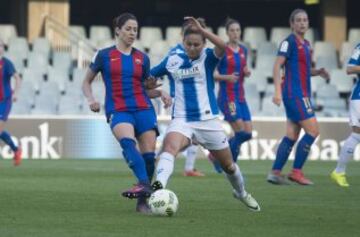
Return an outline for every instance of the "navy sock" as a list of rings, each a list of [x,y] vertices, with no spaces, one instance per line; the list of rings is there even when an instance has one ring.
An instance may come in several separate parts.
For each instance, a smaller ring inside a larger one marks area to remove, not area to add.
[[[152,180],[155,168],[155,153],[153,152],[142,153],[143,159],[144,159],[147,172],[149,181],[151,182],[151,180]]]
[[[18,149],[18,147],[16,146],[11,138],[10,134],[8,132],[4,131],[0,134],[0,139],[1,139],[8,145],[9,145],[12,150],[12,151],[16,152]]]
[[[314,142],[316,138],[306,133],[300,140],[296,150],[295,159],[293,167],[295,169],[301,169],[303,166],[307,158],[310,151],[311,147]]]
[[[240,152],[240,148],[241,144],[251,139],[252,138],[252,134],[244,131],[239,131],[241,132],[236,132],[234,136],[229,140],[229,143],[233,158],[234,162],[236,162],[238,158],[238,156]]]
[[[295,141],[294,141],[289,138],[285,136],[280,143],[277,151],[276,158],[273,165],[272,169],[275,170],[282,170],[290,154],[295,143]]]
[[[137,150],[135,141],[133,139],[129,138],[121,138],[119,142],[123,150],[123,154],[125,159],[126,160],[128,165],[132,170],[134,174],[137,178],[140,183],[146,183],[146,184],[150,182],[148,178],[147,172],[145,167],[145,163],[143,158],[138,150]]]

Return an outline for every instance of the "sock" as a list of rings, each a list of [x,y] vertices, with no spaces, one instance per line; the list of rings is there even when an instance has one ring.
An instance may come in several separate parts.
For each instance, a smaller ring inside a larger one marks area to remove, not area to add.
[[[159,157],[159,160],[156,169],[156,180],[160,182],[164,188],[166,187],[168,180],[173,172],[174,168],[174,163],[175,157],[171,154],[167,152],[162,152]]]
[[[192,145],[188,147],[186,151],[186,157],[184,170],[186,171],[190,171],[194,170],[195,163],[198,147],[196,145]]]
[[[291,140],[291,139],[285,136],[282,140],[277,150],[276,158],[273,165],[272,169],[273,171],[276,170],[281,171],[285,164],[288,159],[289,156],[295,143],[295,141]]]
[[[311,148],[311,146],[314,142],[316,138],[306,133],[301,139],[298,144],[296,151],[294,165],[293,164],[293,169],[299,169],[301,170],[307,158]]]
[[[0,135],[0,139],[1,139],[8,145],[9,145],[12,150],[12,151],[16,152],[18,149],[18,147],[16,146],[11,138],[10,134],[6,131],[3,131]]]
[[[145,165],[149,181],[151,182],[151,181],[153,177],[155,166],[155,153],[153,152],[146,152],[148,153],[143,153],[142,156],[145,162]]]
[[[232,164],[235,166],[235,172],[232,174],[226,174],[227,179],[229,180],[233,188],[237,193],[240,197],[244,197],[248,194],[247,193],[245,190],[245,186],[243,177],[241,173],[240,169],[236,163]]]
[[[335,171],[338,173],[345,173],[347,164],[353,155],[355,149],[358,143],[360,143],[360,134],[355,133],[351,133],[350,135],[345,142],[342,148],[341,147],[340,155]]]
[[[140,183],[144,183],[148,185],[149,181],[147,173],[145,166],[145,163],[143,158],[139,152],[136,147],[136,144],[134,140],[130,138],[121,138],[119,142],[123,150],[123,155],[129,167],[137,178],[139,182]]]
[[[233,158],[234,161],[236,162],[238,158],[240,152],[240,148],[241,144],[251,139],[252,138],[252,134],[244,131],[239,131],[241,132],[236,132],[234,136],[229,140],[229,143]]]

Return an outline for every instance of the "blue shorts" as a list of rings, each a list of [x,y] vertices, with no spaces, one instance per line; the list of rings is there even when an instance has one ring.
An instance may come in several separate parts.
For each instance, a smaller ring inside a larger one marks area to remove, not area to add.
[[[12,98],[10,97],[0,102],[0,120],[5,121],[7,121],[8,117],[9,114],[11,109],[12,103]]]
[[[300,98],[284,99],[283,101],[286,113],[287,118],[293,122],[297,122],[305,120],[310,118],[315,117],[314,109],[310,99],[307,97],[303,97],[305,98]]]
[[[135,136],[138,136],[147,131],[151,130],[155,130],[155,131],[158,137],[159,134],[157,124],[157,118],[154,109],[153,111],[153,108],[150,109],[134,111],[127,111],[119,112],[121,111],[116,111],[108,115],[107,115],[109,126],[110,124],[111,129],[113,129],[117,124],[124,123],[129,123],[133,125],[135,132]]]
[[[224,115],[224,119],[229,122],[233,122],[237,120],[250,121],[251,121],[251,115],[246,101],[242,102],[234,101],[236,102],[229,102],[226,100],[218,100],[218,105],[221,111]]]

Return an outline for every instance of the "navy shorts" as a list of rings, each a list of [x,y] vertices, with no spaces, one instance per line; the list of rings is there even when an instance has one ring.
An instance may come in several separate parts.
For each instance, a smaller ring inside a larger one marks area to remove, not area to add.
[[[251,121],[251,115],[246,101],[242,102],[234,101],[236,102],[229,102],[226,100],[218,100],[218,105],[220,109],[224,116],[224,119],[229,122],[233,122],[237,120],[250,121]]]
[[[0,120],[7,121],[8,117],[9,114],[12,106],[12,98],[10,97],[0,102]]]
[[[150,130],[155,130],[155,131],[158,137],[159,134],[157,124],[157,119],[155,111],[152,108],[150,109],[134,111],[116,111],[112,113],[107,116],[109,125],[110,125],[111,129],[113,129],[117,124],[124,123],[129,123],[133,125],[135,132],[135,136],[138,136],[145,132],[146,132]]]
[[[287,118],[293,122],[297,122],[305,120],[310,118],[315,117],[313,106],[310,99],[307,97],[302,97],[304,98],[300,98],[284,99],[283,101],[286,113]]]

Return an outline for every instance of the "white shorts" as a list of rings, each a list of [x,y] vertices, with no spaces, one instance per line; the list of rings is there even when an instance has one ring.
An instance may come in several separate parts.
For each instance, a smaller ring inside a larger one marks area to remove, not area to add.
[[[360,100],[350,100],[349,107],[350,125],[351,126],[353,126],[360,127]]]
[[[185,136],[191,140],[195,139],[200,145],[209,150],[221,150],[226,148],[229,146],[226,134],[225,133],[220,121],[216,117],[216,119],[207,120],[192,122],[187,122],[181,118],[174,118],[171,122],[167,129],[166,134],[172,132],[176,132],[180,133]]]

